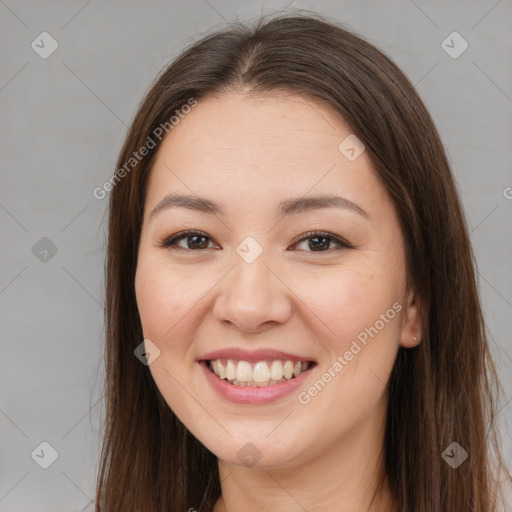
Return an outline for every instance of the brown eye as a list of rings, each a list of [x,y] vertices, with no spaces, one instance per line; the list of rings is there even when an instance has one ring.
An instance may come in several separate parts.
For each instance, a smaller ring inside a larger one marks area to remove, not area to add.
[[[295,242],[294,247],[308,240],[306,252],[330,252],[344,248],[354,248],[352,246],[340,238],[328,232],[310,232],[305,234],[302,238]],[[160,245],[165,248],[174,248],[188,250],[201,250],[208,249],[211,238],[204,233],[197,231],[184,231],[171,236],[163,241]],[[182,240],[186,240],[185,246],[179,244]],[[331,247],[333,244],[338,247],[333,249]]]
[[[332,252],[329,248],[333,243],[339,247],[336,250],[344,248],[353,248],[351,245],[333,234],[326,232],[310,232],[305,234],[299,241],[295,243],[295,246],[305,241],[308,241],[308,252]]]
[[[188,250],[199,250],[208,248],[208,244],[211,239],[203,233],[196,231],[184,231],[168,238],[161,243],[161,246],[167,248],[178,248]],[[178,242],[185,239],[186,241],[186,246],[178,245]]]

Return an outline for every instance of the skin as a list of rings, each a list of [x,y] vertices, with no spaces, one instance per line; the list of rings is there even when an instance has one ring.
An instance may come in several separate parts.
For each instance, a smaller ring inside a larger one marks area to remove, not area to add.
[[[145,338],[157,345],[161,353],[150,366],[151,373],[166,402],[196,438],[218,457],[222,493],[214,512],[244,510],[379,512],[396,510],[384,473],[382,456],[389,378],[399,346],[411,347],[420,342],[421,325],[417,296],[406,288],[405,245],[394,206],[376,176],[366,150],[355,161],[349,161],[337,148],[352,131],[332,108],[298,95],[275,92],[256,96],[240,91],[200,99],[197,106],[170,132],[159,149],[148,184],[135,284],[137,301]],[[403,307],[307,405],[299,403],[296,391],[272,404],[234,404],[219,396],[207,381],[195,359],[210,351],[227,347],[272,348],[306,356],[319,362],[298,392],[306,390],[343,354],[362,331],[376,323],[396,301]],[[368,218],[349,209],[325,208],[277,220],[276,207],[283,199],[332,194],[351,200],[367,212]],[[150,220],[150,211],[169,193],[196,195],[220,203],[227,211],[225,218],[178,207],[162,209]],[[327,231],[356,247],[339,249],[335,241],[317,250],[301,235],[316,230]],[[246,263],[235,250],[248,235],[254,238],[264,251],[253,263]],[[181,239],[181,249],[160,247],[159,242],[186,229],[202,230],[208,239]],[[236,454],[248,441],[255,445],[262,456],[253,467],[244,466]],[[383,489],[369,505],[378,483],[384,477]]]

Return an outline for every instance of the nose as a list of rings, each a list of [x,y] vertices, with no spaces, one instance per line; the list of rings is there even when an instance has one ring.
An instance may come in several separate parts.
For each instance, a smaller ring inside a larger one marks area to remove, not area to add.
[[[292,293],[277,271],[271,268],[271,263],[262,254],[256,261],[249,263],[241,259],[235,262],[235,266],[220,283],[220,289],[214,305],[214,313],[216,320],[224,324],[234,326],[241,331],[252,333],[260,332],[284,323],[288,320],[291,314],[291,297]]]

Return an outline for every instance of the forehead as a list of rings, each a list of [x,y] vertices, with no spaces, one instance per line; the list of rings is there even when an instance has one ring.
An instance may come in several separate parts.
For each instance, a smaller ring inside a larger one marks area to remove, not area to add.
[[[261,95],[250,95],[242,93],[228,93],[198,100],[198,104],[172,129],[160,146],[150,175],[147,202],[153,205],[169,192],[180,192],[218,198],[219,202],[227,204],[242,200],[247,208],[257,202],[278,201],[284,197],[299,196],[314,193],[339,193],[356,202],[369,194],[365,202],[386,201],[386,196],[375,175],[368,155],[364,151],[354,162],[347,159],[339,150],[339,144],[352,134],[350,128],[333,108],[312,99],[297,95],[281,93]]]
[[[176,125],[162,145],[160,151],[172,151],[175,156],[181,156],[185,145],[187,153],[193,146],[195,153],[186,155],[188,161],[195,156],[204,157],[205,152],[217,156],[237,155],[242,159],[244,151],[250,151],[252,157],[257,156],[260,161],[274,161],[276,156],[286,154],[291,163],[299,162],[306,156],[313,160],[326,151],[337,157],[340,136],[351,134],[350,130],[339,115],[331,108],[301,96],[282,93],[259,95],[232,92],[200,99],[197,106]]]

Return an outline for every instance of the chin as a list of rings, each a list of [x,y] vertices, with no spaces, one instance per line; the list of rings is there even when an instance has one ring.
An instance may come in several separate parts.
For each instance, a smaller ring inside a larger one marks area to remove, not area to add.
[[[290,466],[304,451],[298,449],[299,442],[303,442],[303,436],[294,437],[287,434],[285,442],[277,437],[274,439],[270,439],[267,434],[262,433],[261,430],[252,435],[246,430],[244,434],[239,437],[235,436],[233,439],[225,440],[219,443],[214,440],[202,443],[222,461],[238,466],[242,467],[258,469],[272,469]]]

